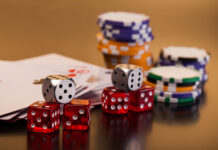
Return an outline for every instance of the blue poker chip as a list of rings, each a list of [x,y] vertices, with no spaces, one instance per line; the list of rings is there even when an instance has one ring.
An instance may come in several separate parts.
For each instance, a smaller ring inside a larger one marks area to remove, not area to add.
[[[138,30],[134,30],[124,29],[100,29],[104,32],[108,32],[115,35],[124,35],[128,34],[126,35],[139,34],[151,34],[152,32],[152,31],[151,27],[149,27],[142,29]]]
[[[111,37],[106,37],[107,39],[116,41],[121,42],[133,42],[131,43],[138,42],[151,42],[154,38],[155,37],[151,36],[147,38],[145,38],[133,39],[125,37],[120,37],[122,38],[118,37],[114,37],[110,38]]]
[[[109,24],[103,23],[105,24],[101,24],[101,26],[100,26],[102,30],[106,30],[104,29],[111,30],[122,30],[135,31],[145,29],[149,27],[150,22],[148,19],[147,22],[140,25],[130,26],[117,26]],[[98,22],[97,24],[99,24]]]
[[[103,26],[106,24],[118,27],[128,27],[139,26],[143,24],[148,24],[149,20],[149,17],[143,14],[127,12],[122,12],[116,11],[118,12],[110,12],[104,13],[98,16],[98,25],[102,27]]]
[[[199,96],[201,95],[202,91],[201,89],[196,89],[198,90],[187,92],[173,92],[163,91],[155,90],[155,95],[167,98],[179,98],[177,99],[181,98],[183,99],[184,98],[191,98],[195,99]]]
[[[98,19],[97,24],[98,22],[98,25],[102,27],[106,25],[111,25],[113,27],[119,27],[123,28],[127,27],[130,28],[134,28],[134,26],[141,26],[149,23],[149,20],[145,20],[140,23],[131,22],[130,24],[126,25],[125,23],[121,22],[116,22],[108,20],[102,21],[104,20]]]
[[[172,61],[165,59],[161,57],[160,57],[158,61],[161,65],[165,66],[176,65],[180,65],[191,68],[198,70],[203,69],[206,67],[206,62],[205,64],[198,62],[194,62],[190,61],[192,62],[189,62],[185,61],[187,62],[177,61]]]
[[[102,35],[103,33],[104,37],[110,40],[114,40],[122,42],[139,42],[137,41],[144,42],[149,42],[153,40],[154,38],[151,32],[149,35],[149,33],[141,34],[113,34],[110,32],[104,32],[103,30]]]
[[[208,75],[206,71],[206,64],[204,64],[204,65],[197,62],[195,63],[187,63],[189,64],[185,63],[177,62],[173,62],[166,60],[168,61],[159,58],[159,59],[156,64],[156,66],[174,66],[179,65],[179,66],[181,65],[185,67],[197,70],[202,73],[202,77],[201,80],[202,82],[206,82],[208,79]]]

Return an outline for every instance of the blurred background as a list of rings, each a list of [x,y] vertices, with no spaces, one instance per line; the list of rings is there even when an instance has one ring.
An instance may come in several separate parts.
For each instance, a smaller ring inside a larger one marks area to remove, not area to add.
[[[155,38],[151,45],[151,49],[156,60],[162,47],[173,45],[190,46],[194,46],[208,50],[211,54],[212,58],[208,66],[209,80],[205,87],[207,94],[207,98],[212,102],[205,105],[201,110],[201,115],[198,119],[198,125],[195,121],[187,124],[181,123],[177,126],[170,122],[170,130],[165,130],[169,128],[169,124],[164,123],[160,125],[161,120],[156,120],[157,124],[154,124],[152,134],[148,143],[154,143],[147,148],[156,149],[161,149],[163,144],[169,149],[217,149],[216,142],[218,138],[217,125],[218,121],[214,119],[217,113],[216,101],[218,96],[216,87],[217,85],[217,79],[218,51],[216,50],[218,47],[218,1],[216,0],[128,0],[61,0],[14,0],[6,1],[0,0],[0,60],[15,60],[42,55],[49,53],[57,53],[91,63],[104,66],[102,54],[96,49],[96,33],[100,30],[96,23],[98,15],[104,12],[117,10],[143,13],[149,15],[151,19],[151,24]],[[10,132],[1,132],[0,144],[3,149],[13,149],[16,144],[18,149],[26,149],[26,135],[22,135],[25,128],[21,131],[14,129]],[[91,144],[89,148],[95,149],[98,142],[94,139],[101,138],[94,129],[90,131]],[[169,139],[165,138],[167,134],[177,138],[179,133],[181,137],[177,139],[173,138],[170,146],[165,143],[170,143]],[[92,125],[98,126],[95,120],[99,120],[94,117]],[[188,144],[181,147],[177,147],[184,143]],[[9,141],[14,141],[12,145],[8,144]],[[158,144],[153,144],[158,141]]]
[[[114,11],[118,10],[135,12],[147,14],[151,17],[151,24],[155,38],[151,45],[151,49],[153,52],[156,59],[161,48],[166,46],[173,45],[195,46],[206,49],[215,56],[218,55],[216,51],[218,39],[218,2],[215,0],[174,0],[138,0],[134,1],[128,0],[94,0],[90,1],[78,0],[30,0],[32,1],[26,0],[11,0],[9,1],[0,1],[0,44],[0,59],[7,60],[14,60],[41,55],[44,54],[54,52],[78,59],[95,64],[103,65],[103,59],[100,52],[96,49],[96,40],[95,36],[99,29],[96,23],[97,15],[107,11]]]

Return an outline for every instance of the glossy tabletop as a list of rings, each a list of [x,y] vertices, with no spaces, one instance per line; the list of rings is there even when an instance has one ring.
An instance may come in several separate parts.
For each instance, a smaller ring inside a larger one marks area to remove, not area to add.
[[[27,133],[26,128],[26,121],[21,121],[11,124],[0,121],[0,149],[4,150],[11,149],[30,149],[35,148],[60,149],[64,149],[119,150],[181,150],[193,149],[202,150],[214,150],[218,149],[218,99],[218,77],[217,72],[218,60],[218,53],[217,49],[218,45],[218,1],[214,0],[154,0],[150,1],[142,0],[94,0],[90,1],[80,0],[39,0],[35,1],[23,0],[12,0],[8,1],[0,1],[0,60],[16,60],[54,52],[84,61],[102,66],[104,66],[103,58],[98,50],[97,52],[95,34],[100,30],[96,24],[97,15],[104,12],[114,10],[132,11],[146,14],[150,16],[151,20],[151,24],[155,38],[150,47],[156,60],[162,47],[173,45],[190,46],[196,46],[208,50],[211,54],[211,60],[207,67],[209,79],[204,88],[204,93],[198,104],[184,106],[157,104],[152,112],[138,113],[129,113],[128,115],[112,117],[108,115],[103,114],[99,106],[91,111],[91,124],[89,132],[63,131],[61,127],[58,133],[50,135]],[[14,100],[15,103],[19,103],[19,100]]]

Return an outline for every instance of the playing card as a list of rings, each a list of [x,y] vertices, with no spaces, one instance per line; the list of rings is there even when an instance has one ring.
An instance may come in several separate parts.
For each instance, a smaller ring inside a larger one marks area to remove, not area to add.
[[[22,109],[25,108],[35,101],[39,100],[43,100],[41,92],[41,84],[43,81],[45,76],[53,74],[62,74],[71,76],[75,80],[77,88],[76,93],[76,97],[83,98],[83,96],[88,99],[96,104],[100,102],[99,96],[101,92],[102,88],[111,85],[110,76],[110,70],[103,68],[90,64],[69,58],[56,54],[50,54],[46,55],[37,57],[14,62],[0,61],[1,74],[0,75],[0,98],[2,99],[0,109],[0,119],[7,120],[15,120],[18,118],[25,118],[25,113],[20,117],[19,113],[22,112]],[[21,111],[14,113],[9,113],[17,110]],[[86,96],[90,94],[90,97]]]

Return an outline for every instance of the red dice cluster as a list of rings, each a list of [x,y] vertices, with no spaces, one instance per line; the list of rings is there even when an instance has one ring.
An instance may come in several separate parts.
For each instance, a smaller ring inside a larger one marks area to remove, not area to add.
[[[113,71],[112,76],[113,87],[105,87],[102,93],[102,110],[107,113],[112,114],[125,114],[129,111],[139,112],[151,110],[153,108],[154,100],[154,90],[152,87],[148,86],[142,84],[143,80],[142,73],[140,67],[133,65],[127,65],[121,64],[123,65],[117,65]]]
[[[45,97],[45,101],[38,101],[30,105],[28,109],[27,116],[27,127],[28,131],[34,132],[45,133],[51,133],[56,131],[59,129],[60,121],[60,104],[64,104],[63,111],[63,128],[67,130],[88,130],[90,122],[90,104],[89,100],[81,99],[73,99],[75,91],[75,87],[74,82],[71,77],[60,75],[55,75],[51,76],[48,76],[43,83],[42,88],[43,86],[43,96]]]

